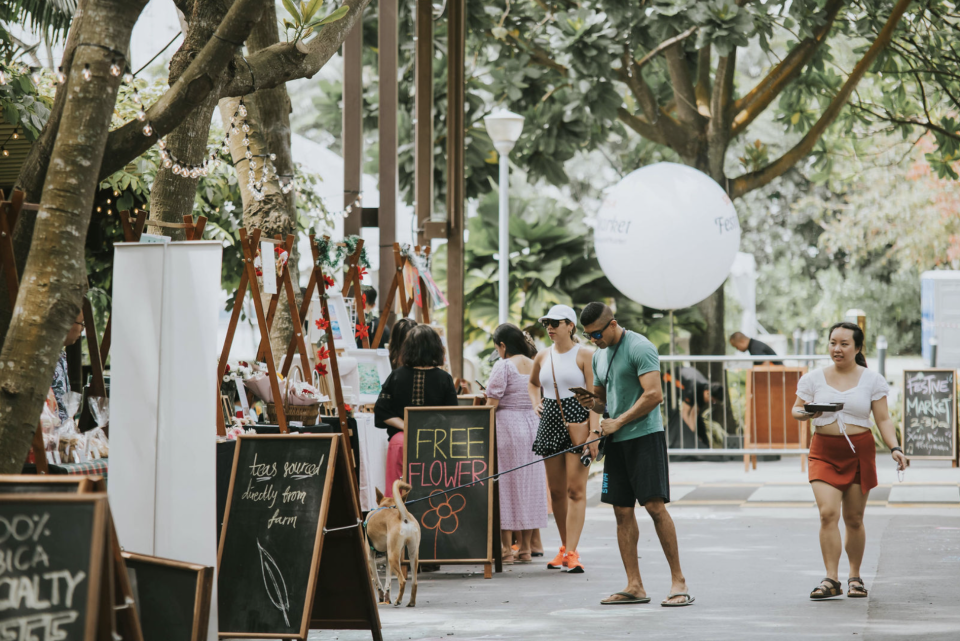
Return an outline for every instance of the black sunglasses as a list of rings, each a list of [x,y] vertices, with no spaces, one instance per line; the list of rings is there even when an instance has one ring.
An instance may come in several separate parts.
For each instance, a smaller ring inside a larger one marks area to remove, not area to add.
[[[554,319],[544,319],[541,323],[545,328],[549,327],[550,328],[558,328],[563,321]]]
[[[590,332],[584,331],[583,334],[586,338],[591,339],[598,340],[602,338],[603,333],[610,325],[615,319],[611,319],[601,330],[597,331]]]

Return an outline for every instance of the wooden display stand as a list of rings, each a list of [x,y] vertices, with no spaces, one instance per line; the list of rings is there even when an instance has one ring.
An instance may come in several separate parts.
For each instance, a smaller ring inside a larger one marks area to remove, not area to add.
[[[352,286],[356,303],[357,315],[357,325],[361,327],[366,327],[366,322],[365,307],[363,303],[363,296],[359,271],[359,262],[364,242],[361,238],[357,243],[354,252],[346,258],[347,269],[344,279],[344,284],[342,290],[343,297],[347,298]],[[369,337],[364,336],[361,340],[362,348],[367,349],[371,348]]]
[[[393,251],[396,271],[381,309],[381,321],[370,346],[375,349],[379,347],[386,326],[385,317],[391,313],[396,295],[400,293],[399,300],[403,318],[408,317],[410,310],[409,304],[405,293],[403,272],[407,261],[406,257],[402,255],[399,243],[395,242],[393,246]]]
[[[770,449],[772,454],[784,449],[807,449],[809,440],[809,422],[793,419],[792,412],[799,380],[807,371],[807,367],[793,367],[770,365],[760,365],[747,370],[746,392],[745,396],[746,406],[744,425],[744,449]],[[757,455],[744,454],[745,470],[756,469]],[[807,455],[803,454],[801,458],[801,471],[806,471]]]

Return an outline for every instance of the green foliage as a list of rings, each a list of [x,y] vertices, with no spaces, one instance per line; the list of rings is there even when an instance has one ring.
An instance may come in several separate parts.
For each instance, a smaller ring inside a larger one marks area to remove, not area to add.
[[[35,141],[49,118],[52,98],[44,92],[34,83],[29,68],[16,63],[6,65],[0,64],[0,73],[4,74],[6,82],[0,85],[0,112],[5,123],[19,126],[21,131],[30,141]],[[44,79],[49,79],[49,75],[39,72],[38,76],[43,86]]]
[[[335,9],[322,18],[316,15],[323,4],[322,0],[299,1],[299,6],[291,0],[281,0],[292,20],[282,19],[282,25],[288,33],[288,41],[294,42],[320,31],[323,26],[344,18],[349,12],[349,6],[343,5]],[[293,30],[294,34],[292,38],[289,37],[289,31]]]
[[[65,36],[77,7],[77,0],[5,0],[0,7],[0,53],[7,54],[14,48],[6,25],[16,24],[53,42],[57,41]]]

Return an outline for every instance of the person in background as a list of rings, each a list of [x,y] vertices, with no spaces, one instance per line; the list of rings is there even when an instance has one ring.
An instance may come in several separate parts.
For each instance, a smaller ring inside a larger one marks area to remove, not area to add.
[[[68,375],[67,364],[67,358],[65,349],[61,349],[58,361],[56,365],[53,380],[51,385],[57,404],[59,417],[62,424],[67,418],[67,412],[64,401],[64,396],[71,391]],[[64,340],[64,347],[72,345],[79,339],[83,332],[85,325],[82,311],[77,317],[69,330]]]
[[[496,441],[499,471],[508,470],[539,460],[532,449],[537,435],[538,417],[534,411],[528,391],[529,379],[537,349],[531,339],[513,324],[502,324],[493,332],[493,340],[500,358],[493,368],[486,389],[486,405],[496,407]],[[543,464],[528,466],[499,478],[501,536],[504,564],[531,562],[531,547],[533,531],[547,526],[546,484]],[[512,547],[514,533],[518,539],[518,550],[515,556]]]
[[[747,352],[752,355],[764,355],[777,356],[776,352],[768,345],[755,339],[751,338],[740,332],[734,332],[729,339],[730,344],[739,351],[743,352]],[[768,360],[761,364],[783,365],[782,361]]]
[[[458,406],[458,400],[452,377],[441,369],[444,358],[444,349],[439,335],[427,325],[418,325],[410,330],[403,342],[402,351],[402,365],[390,373],[383,385],[375,406],[374,426],[387,430],[389,439],[385,475],[385,496],[392,496],[393,482],[402,477],[403,470],[404,424],[404,408],[409,407],[436,406]]]
[[[381,319],[376,315],[377,311],[376,306],[377,292],[373,287],[367,286],[362,288],[364,305],[364,313],[368,331],[368,336],[371,344],[375,336]],[[390,328],[385,326],[380,342],[379,346],[384,346],[389,343],[391,331]],[[357,339],[357,346],[362,348],[362,341]]]
[[[586,442],[591,430],[597,430],[598,419],[577,403],[570,388],[579,387],[591,389],[593,385],[593,374],[591,368],[592,351],[579,345],[575,335],[577,331],[576,315],[573,309],[565,305],[555,305],[540,319],[554,345],[536,355],[529,381],[529,392],[532,403],[540,417],[539,428],[532,451],[545,458]],[[548,569],[559,569],[571,573],[584,573],[584,567],[579,556],[578,545],[585,518],[586,490],[589,469],[580,462],[580,450],[573,450],[564,455],[546,460],[547,480],[554,514],[561,540],[561,547],[555,558],[547,565]]]
[[[680,401],[675,408],[668,398],[667,409],[668,448],[689,448],[710,449],[709,431],[704,416],[711,408],[715,417],[722,417],[719,407],[723,398],[723,386],[719,383],[711,384],[707,377],[693,367],[681,367],[677,372],[677,379],[674,392]],[[670,373],[665,373],[664,380],[672,383]]]
[[[642,585],[637,550],[639,531],[635,511],[636,502],[640,503],[651,517],[671,574],[670,593],[660,604],[665,607],[691,606],[695,599],[689,593],[681,567],[675,523],[666,508],[670,498],[668,456],[660,408],[663,397],[658,350],[646,337],[619,326],[610,307],[600,302],[592,302],[584,307],[580,318],[587,336],[598,349],[593,356],[593,394],[577,394],[577,401],[596,414],[604,416],[599,429],[607,437],[601,496],[601,501],[612,505],[617,525],[617,537],[622,561],[628,580],[627,588],[601,601],[604,605],[640,604],[651,602]]]
[[[890,388],[882,375],[869,369],[862,353],[864,334],[858,325],[842,321],[829,329],[828,343],[833,365],[807,372],[798,382],[796,401],[792,411],[793,418],[801,421],[812,420],[815,430],[809,450],[809,478],[820,514],[819,539],[826,576],[809,595],[814,601],[843,595],[838,575],[841,550],[846,549],[849,565],[847,598],[864,598],[869,595],[859,572],[866,541],[863,518],[870,490],[878,485],[876,465],[876,446],[871,427],[871,414],[900,471],[905,469],[907,460],[897,442],[896,427],[888,412],[887,397]],[[808,413],[805,408],[807,403],[818,404],[844,403],[841,411]],[[846,532],[845,542],[841,540],[838,524],[842,514]]]
[[[402,365],[402,347],[405,339],[411,329],[417,326],[417,321],[407,318],[402,318],[395,323],[391,335],[392,338],[389,343],[389,356],[391,369],[395,370]]]

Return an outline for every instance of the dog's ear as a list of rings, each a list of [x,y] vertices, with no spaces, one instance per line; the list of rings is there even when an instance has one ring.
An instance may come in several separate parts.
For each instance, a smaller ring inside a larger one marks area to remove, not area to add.
[[[383,494],[379,488],[375,488],[376,494],[376,501],[378,505],[384,498]]]

